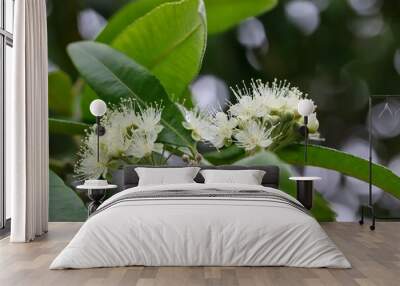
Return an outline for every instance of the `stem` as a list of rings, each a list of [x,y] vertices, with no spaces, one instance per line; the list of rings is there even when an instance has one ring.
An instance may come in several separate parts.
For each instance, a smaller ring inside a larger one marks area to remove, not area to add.
[[[173,147],[166,146],[166,150],[173,154],[180,156],[181,156],[185,154],[184,152],[179,150],[176,148],[171,148]]]
[[[165,146],[163,146],[163,148],[160,159],[159,161],[160,165],[163,165],[163,161],[165,152]]]
[[[154,158],[153,157],[153,153],[151,153],[149,157],[150,158],[150,162],[154,167],[155,165]]]

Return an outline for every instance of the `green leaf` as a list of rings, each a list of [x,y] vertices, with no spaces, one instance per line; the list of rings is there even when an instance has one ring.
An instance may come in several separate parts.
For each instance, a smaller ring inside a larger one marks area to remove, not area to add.
[[[57,71],[48,74],[48,99],[49,111],[52,116],[70,117],[73,113],[73,108],[74,100],[72,90],[72,83],[70,77],[65,73],[61,71]]]
[[[136,63],[131,59],[123,54],[103,44],[92,42],[80,42],[69,45],[68,51],[75,65],[85,80],[90,85],[100,98],[108,102],[114,103],[118,103],[121,98],[126,98],[130,97],[136,100],[142,106],[152,104],[160,104],[164,107],[161,122],[165,128],[162,131],[159,138],[162,142],[180,146],[186,146],[195,149],[194,144],[190,132],[182,126],[183,117],[180,111],[175,104],[170,101],[164,89],[158,80],[148,70]]]
[[[187,0],[179,2],[166,3],[154,9],[125,28],[112,42],[112,46],[148,69],[157,77],[165,88],[171,99],[175,101],[182,102],[186,89],[189,84],[197,75],[201,67],[206,45],[207,34],[206,27],[204,9],[204,5],[202,0]]]
[[[280,183],[279,189],[295,197],[296,197],[296,185],[294,181],[289,180],[289,177],[293,175],[290,166],[281,161],[276,155],[270,152],[263,151],[256,154],[252,156],[247,157],[238,161],[233,164],[236,165],[253,166],[260,165],[274,165],[280,168]],[[331,221],[335,219],[335,213],[331,209],[328,204],[328,203],[320,194],[316,192],[311,212],[316,219],[320,221]]]
[[[246,155],[245,151],[235,145],[231,145],[231,146],[222,149],[218,151],[214,151],[205,153],[203,155],[206,160],[214,165],[218,165],[231,164],[239,160],[244,158]]]
[[[304,146],[300,144],[293,144],[277,151],[277,154],[282,160],[291,164],[299,165],[308,165],[320,167],[337,171],[345,175],[351,176],[366,182],[369,182],[369,161],[359,157],[338,150],[325,147],[312,145],[308,147],[308,151],[307,164],[304,161]],[[391,194],[397,198],[400,198],[400,177],[396,175],[393,171],[381,165],[373,163],[372,168],[372,184]]]
[[[115,14],[112,16],[107,25],[98,36],[96,41],[108,44],[111,43],[118,34],[129,25],[155,8],[160,5],[169,2],[177,2],[180,0],[137,0],[133,1],[126,5]]]
[[[72,135],[84,135],[85,133],[85,129],[87,129],[90,125],[83,123],[74,121],[66,120],[61,119],[49,118],[49,131],[51,134]]]
[[[49,221],[79,221],[85,221],[87,217],[86,209],[82,201],[79,197],[74,191],[64,184],[63,180],[54,173],[53,171],[49,170]]]
[[[214,34],[222,32],[234,26],[239,23],[243,20],[250,17],[259,15],[270,10],[274,8],[278,2],[278,0],[205,0],[207,14],[208,30],[209,34]]]
[[[205,0],[208,33],[211,34],[222,32],[234,26],[246,18],[259,15],[274,8],[279,0]],[[137,0],[126,5],[110,19],[107,25],[98,37],[97,41],[105,43],[110,43],[129,25],[133,23],[139,18],[143,16],[161,4],[169,2],[177,2],[180,0]]]

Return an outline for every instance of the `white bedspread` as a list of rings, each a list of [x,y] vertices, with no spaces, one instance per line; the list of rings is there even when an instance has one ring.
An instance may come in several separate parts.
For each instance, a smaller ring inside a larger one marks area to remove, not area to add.
[[[137,187],[120,192],[104,202],[100,208],[109,205],[109,207],[88,219],[68,245],[51,264],[50,269],[104,267],[135,265],[156,266],[203,266],[207,265],[222,266],[283,266],[349,268],[350,264],[341,252],[330,239],[313,217],[290,205],[260,199],[206,198],[188,198],[182,199],[170,198],[124,201],[112,204],[117,199],[132,192],[166,190],[201,190],[213,188],[220,190],[263,190],[295,200],[287,194],[275,189],[252,185],[210,184],[182,184],[174,185]]]

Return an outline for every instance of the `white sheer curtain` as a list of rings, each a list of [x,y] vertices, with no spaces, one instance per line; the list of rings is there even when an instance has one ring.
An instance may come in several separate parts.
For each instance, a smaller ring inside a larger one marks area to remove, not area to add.
[[[48,70],[47,49],[46,5],[45,0],[17,0],[15,4],[14,60],[13,83],[14,91],[11,97],[6,98],[6,187],[11,189],[11,233],[10,242],[28,242],[47,231],[48,225],[48,121],[47,76]]]

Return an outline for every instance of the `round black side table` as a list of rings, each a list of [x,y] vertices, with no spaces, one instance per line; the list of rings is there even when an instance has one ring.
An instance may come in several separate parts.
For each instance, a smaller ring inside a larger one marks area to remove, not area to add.
[[[319,177],[290,177],[289,179],[297,182],[297,200],[302,203],[305,208],[309,210],[312,208],[313,202],[313,182],[317,180],[321,180],[321,178]]]
[[[94,212],[95,212],[97,208],[101,205],[106,195],[107,190],[110,189],[114,189],[118,187],[117,185],[92,186],[83,184],[76,187],[77,189],[82,190],[87,190],[88,196],[88,197],[91,201],[88,206],[88,216],[89,216]]]

